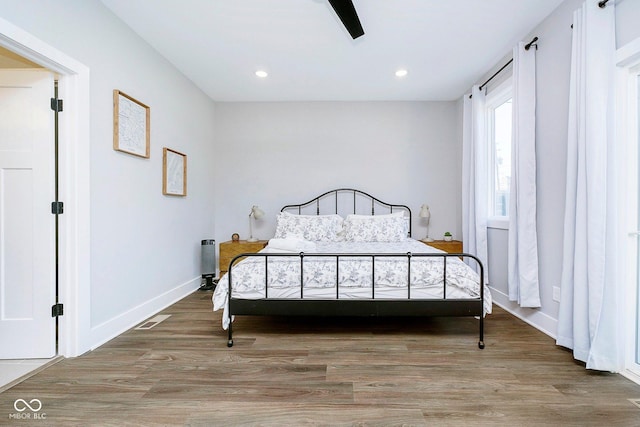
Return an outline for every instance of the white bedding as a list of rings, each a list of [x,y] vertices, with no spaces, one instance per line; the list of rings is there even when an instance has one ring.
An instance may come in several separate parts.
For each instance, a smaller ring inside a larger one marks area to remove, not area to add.
[[[306,249],[315,247],[315,251],[305,251],[303,298],[323,299],[350,298],[371,299],[374,292],[377,299],[407,299],[407,257],[378,257],[375,261],[375,286],[372,290],[371,276],[372,262],[370,257],[348,257],[340,259],[338,287],[336,292],[336,259],[332,257],[314,257],[313,253],[346,253],[350,254],[367,253],[443,253],[411,238],[401,242],[313,242]],[[410,299],[443,299],[443,257],[412,257],[411,262],[411,280]],[[268,264],[268,297],[300,299],[300,257],[270,257]],[[265,298],[265,257],[249,257],[234,266],[232,274],[233,298],[258,299]],[[477,273],[456,257],[448,257],[446,298],[479,298],[479,279]],[[227,300],[228,294],[228,273],[221,277],[213,296],[213,311],[224,308],[222,320],[224,330],[228,328]],[[484,313],[491,313],[491,294],[485,285],[484,296]],[[285,253],[281,242],[275,245],[269,245],[260,252]]]

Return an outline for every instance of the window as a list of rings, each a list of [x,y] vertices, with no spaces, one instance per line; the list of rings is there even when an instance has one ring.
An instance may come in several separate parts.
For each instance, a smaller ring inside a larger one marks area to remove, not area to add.
[[[506,219],[509,214],[509,203],[511,175],[512,129],[512,89],[511,78],[487,95],[486,102],[486,112],[489,150],[488,179],[488,215],[497,219],[501,218]]]

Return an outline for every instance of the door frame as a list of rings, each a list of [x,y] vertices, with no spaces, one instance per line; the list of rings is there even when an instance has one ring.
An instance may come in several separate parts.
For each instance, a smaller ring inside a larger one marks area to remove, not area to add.
[[[0,18],[0,45],[56,73],[59,81],[59,98],[64,100],[64,110],[60,115],[59,138],[59,166],[60,200],[65,203],[64,213],[59,216],[59,301],[64,304],[64,315],[59,318],[58,329],[58,354],[67,357],[75,357],[91,349],[90,330],[90,148],[90,93],[89,68],[4,19]]]
[[[640,190],[638,183],[640,168],[638,142],[639,144],[640,122],[639,116],[640,110],[639,94],[640,64],[640,37],[617,50],[616,55],[616,109],[616,134],[626,159],[620,184],[621,194],[639,194]],[[638,210],[640,206],[638,197],[628,197],[625,206],[621,206],[621,225],[620,236],[623,241],[620,246],[624,264],[621,276],[624,287],[624,311],[623,324],[621,329],[624,333],[624,342],[633,344],[624,349],[625,367],[621,374],[640,385],[640,364],[635,362],[636,352],[640,347],[640,338],[638,328],[638,320],[640,315],[639,286],[640,261],[638,250],[640,237],[629,234],[638,228]]]

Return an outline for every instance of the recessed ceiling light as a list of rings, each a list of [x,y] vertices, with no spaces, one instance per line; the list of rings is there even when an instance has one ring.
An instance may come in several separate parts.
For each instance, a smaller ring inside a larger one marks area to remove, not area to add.
[[[405,69],[398,69],[395,73],[396,77],[405,77],[408,73],[409,72]]]
[[[269,75],[268,74],[266,71],[262,70],[257,70],[255,73],[256,76],[261,78],[265,78]]]

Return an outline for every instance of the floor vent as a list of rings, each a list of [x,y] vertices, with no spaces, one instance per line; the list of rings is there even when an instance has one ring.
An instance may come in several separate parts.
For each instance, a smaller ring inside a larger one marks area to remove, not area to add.
[[[628,399],[630,402],[639,408],[640,408],[640,399]]]
[[[138,330],[148,330],[154,327],[158,324],[170,317],[172,315],[158,315],[146,321],[142,324],[134,329]]]

